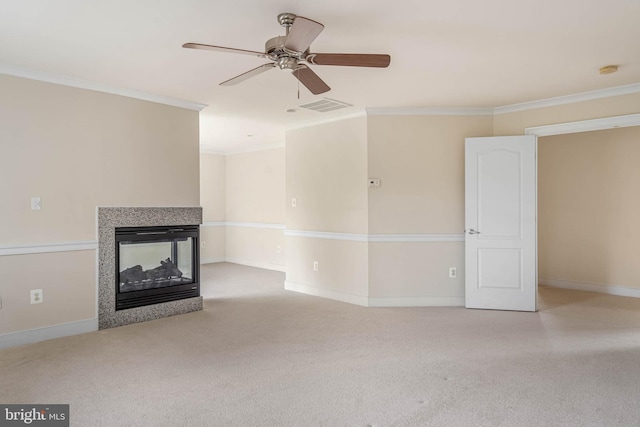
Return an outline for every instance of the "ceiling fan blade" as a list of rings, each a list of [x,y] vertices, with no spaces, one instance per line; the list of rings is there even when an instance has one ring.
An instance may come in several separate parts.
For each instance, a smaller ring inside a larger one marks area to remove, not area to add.
[[[301,53],[306,51],[310,45],[322,31],[324,29],[324,25],[315,21],[303,17],[297,16],[294,21],[286,37],[284,45],[286,49]]]
[[[228,86],[237,84],[242,82],[250,78],[258,75],[275,67],[275,64],[271,63],[267,63],[246,72],[223,82],[219,84],[223,86]]]
[[[312,94],[317,95],[329,91],[331,88],[314,72],[310,68],[305,65],[299,65],[292,73]]]
[[[224,52],[250,55],[264,58],[268,58],[266,54],[261,52],[245,50],[218,46],[210,45],[195,43],[186,43],[181,46],[184,48],[200,49]]]
[[[391,57],[386,54],[350,54],[328,53],[315,53],[307,55],[306,60],[312,64],[323,65],[348,66],[369,67],[377,67],[384,68],[389,66]]]

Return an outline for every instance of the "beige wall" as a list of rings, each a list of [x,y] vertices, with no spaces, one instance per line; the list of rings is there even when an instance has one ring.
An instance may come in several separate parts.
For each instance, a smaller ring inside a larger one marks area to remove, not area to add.
[[[367,233],[368,227],[367,176],[367,117],[360,117],[288,131],[286,138],[286,225],[288,229],[314,231],[345,233]],[[294,196],[297,200],[297,207],[293,208],[290,201]]]
[[[320,233],[326,237],[326,233],[356,234],[366,234],[368,229],[367,174],[367,117],[358,117],[311,127],[287,131],[286,143],[286,230]],[[288,287],[304,288],[309,293],[364,298],[368,297],[367,244],[363,242],[322,238],[310,236],[289,236],[286,240],[287,248],[286,267]],[[313,271],[313,261],[319,261],[319,271]],[[291,201],[295,197],[298,205],[292,208]]]
[[[226,231],[224,226],[219,224],[225,220],[226,195],[226,159],[224,155],[220,155],[201,153],[200,158],[200,203],[203,209],[203,225],[200,231],[201,246],[200,259],[201,263],[219,262],[224,261],[226,252]]]
[[[616,97],[491,116],[367,116],[365,132],[362,128],[362,119],[353,119],[291,131],[287,135],[287,229],[312,233],[305,236],[290,236],[287,240],[288,250],[296,254],[287,256],[287,280],[296,290],[346,300],[353,294],[373,305],[434,305],[463,303],[464,293],[464,141],[465,137],[523,133],[526,127],[638,113],[640,108],[640,94]],[[634,263],[633,232],[622,234],[624,229],[631,229],[640,209],[632,189],[638,186],[638,174],[633,167],[637,154],[638,128],[596,132],[540,139],[540,277],[549,279],[639,288],[639,272]],[[363,177],[380,178],[382,187],[361,188]],[[459,236],[460,241],[435,241],[442,234]],[[448,278],[449,267],[457,267],[458,278]],[[388,237],[388,241],[366,241],[367,237]],[[297,197],[298,208],[290,207],[291,197]],[[313,261],[320,261],[320,271],[313,272]],[[368,265],[365,273],[356,261]],[[584,229],[599,228],[585,235]],[[553,147],[548,141],[561,141]]]
[[[640,238],[640,229],[637,225],[640,217],[640,169],[637,164],[640,157],[640,127],[632,127],[593,132],[589,132],[540,138],[538,150],[539,186],[539,273],[542,283],[561,280],[580,283],[623,286],[633,288],[640,288],[640,263],[638,257],[637,243]]]
[[[199,206],[198,127],[198,112],[124,97],[13,77],[0,75],[0,140],[2,151],[0,162],[0,246],[96,240],[96,206]],[[48,254],[0,256],[0,266],[3,278],[0,282],[0,296],[4,300],[0,315],[0,334],[56,325],[94,318],[96,303],[95,250]],[[30,290],[42,288],[45,303],[34,305],[29,304]],[[42,198],[42,211],[30,211],[30,199],[34,195]]]
[[[397,234],[462,233],[464,226],[464,141],[467,136],[492,136],[492,116],[369,116],[368,121],[368,172],[370,177],[381,178],[381,188],[369,188],[369,234]]]
[[[464,228],[464,141],[466,137],[492,135],[492,116],[369,116],[368,121],[368,159],[369,177],[381,178],[381,188],[369,187],[369,234],[402,235],[406,236],[452,234],[462,236]],[[430,241],[428,237],[423,242],[372,242],[369,246],[369,274],[370,296],[374,298],[424,298],[423,304],[439,305],[440,301],[452,302],[451,297],[463,298],[464,294],[464,242]],[[459,273],[454,280],[448,277],[449,267],[456,267]]]
[[[285,186],[285,148],[281,147],[226,156],[226,202],[225,217],[227,222],[226,259],[230,262],[277,270],[284,270],[285,258],[285,245],[283,231],[285,216],[284,200]]]
[[[285,178],[285,149],[283,147],[226,156],[226,203],[225,216],[227,221],[238,222],[283,224],[285,212],[284,204]]]
[[[285,255],[284,228],[285,154],[284,148],[273,148],[265,150],[236,154],[225,155],[201,154],[201,197],[205,222],[201,234],[205,246],[202,250],[201,263],[225,261],[284,271]]]
[[[627,237],[621,237],[617,224],[628,222],[638,212],[628,187],[638,187],[637,174],[628,165],[638,154],[636,148],[628,142],[628,138],[638,140],[636,128],[553,136],[539,139],[539,237],[539,282],[552,284],[556,281],[639,288],[638,271],[629,260],[634,258],[631,246],[633,227],[625,231]],[[640,93],[624,95],[497,115],[493,118],[495,135],[523,135],[525,128],[640,113]],[[595,199],[606,200],[615,199],[615,207],[594,203]],[[594,208],[588,210],[577,208],[578,206]],[[556,185],[554,179],[561,180]]]

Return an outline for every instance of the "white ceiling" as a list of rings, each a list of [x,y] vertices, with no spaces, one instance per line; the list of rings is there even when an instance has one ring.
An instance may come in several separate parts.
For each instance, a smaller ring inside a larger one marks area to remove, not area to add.
[[[75,0],[26,0],[0,2],[0,64],[2,64],[209,105],[201,113],[201,144],[205,150],[235,152],[284,144],[284,130],[301,122],[326,118],[326,114],[309,111],[288,113],[284,110],[326,96],[355,106],[332,114],[352,114],[362,108],[493,107],[637,83],[640,79],[640,0],[407,0],[243,0],[230,1],[198,0],[121,0],[99,1]],[[256,57],[181,48],[182,43],[193,42],[262,51],[266,40],[285,33],[275,19],[280,12],[291,12],[324,23],[325,29],[311,46],[311,52],[346,53],[390,53],[391,65],[387,69],[311,66],[333,90],[323,95],[313,96],[302,86],[298,100],[298,82],[289,72],[275,69],[235,86],[222,87],[217,84],[268,61]],[[612,63],[621,66],[616,74],[598,75],[599,68]]]

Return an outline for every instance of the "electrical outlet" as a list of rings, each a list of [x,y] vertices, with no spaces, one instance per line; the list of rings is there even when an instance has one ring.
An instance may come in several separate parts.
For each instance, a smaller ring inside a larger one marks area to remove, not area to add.
[[[281,254],[282,253],[282,249],[281,246],[276,246],[276,252],[277,254]]]
[[[206,248],[206,241],[201,241],[201,248]]]
[[[457,271],[456,267],[450,267],[449,270],[449,278],[456,278],[457,276]]]
[[[293,208],[297,207],[297,198],[295,197],[294,196],[291,200],[291,205]]]
[[[31,300],[31,304],[38,304],[43,302],[43,293],[42,289],[36,289],[30,291]]]
[[[318,261],[314,261],[313,265],[313,269],[314,271],[318,271],[319,269],[319,263]]]
[[[371,187],[380,187],[381,183],[381,180],[378,178],[369,178],[368,181],[368,186]]]

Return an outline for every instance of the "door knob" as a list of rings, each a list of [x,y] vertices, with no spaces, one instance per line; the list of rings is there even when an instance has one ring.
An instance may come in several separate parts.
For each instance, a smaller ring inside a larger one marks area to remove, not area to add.
[[[467,233],[471,235],[476,234],[481,234],[480,232],[473,229],[469,229],[465,230]]]

